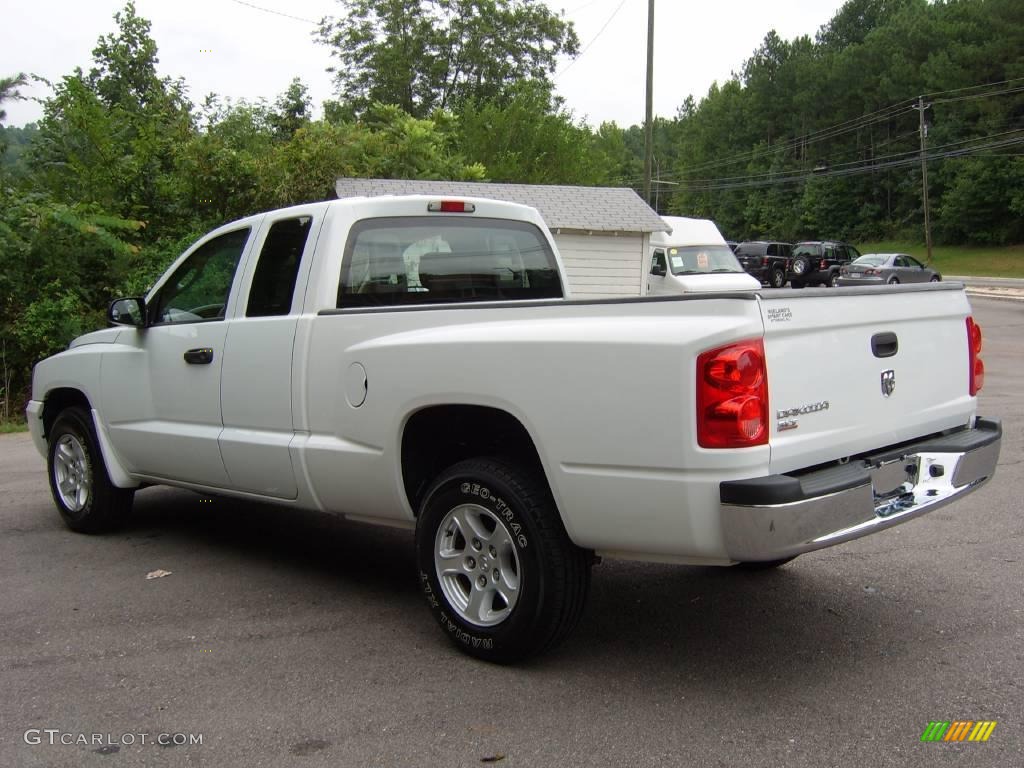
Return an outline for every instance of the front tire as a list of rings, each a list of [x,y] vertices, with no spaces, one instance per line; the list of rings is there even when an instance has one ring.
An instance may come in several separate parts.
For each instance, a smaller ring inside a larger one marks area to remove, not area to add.
[[[79,533],[100,533],[117,527],[131,511],[134,490],[118,488],[111,483],[99,447],[90,413],[81,407],[72,407],[60,412],[48,436],[48,474],[52,496],[60,514],[68,528]]]
[[[538,654],[560,643],[578,623],[589,590],[590,554],[574,545],[568,538],[544,478],[537,472],[500,459],[485,458],[462,461],[442,473],[425,496],[417,521],[416,548],[420,584],[432,613],[450,639],[465,653],[490,662],[508,663]]]

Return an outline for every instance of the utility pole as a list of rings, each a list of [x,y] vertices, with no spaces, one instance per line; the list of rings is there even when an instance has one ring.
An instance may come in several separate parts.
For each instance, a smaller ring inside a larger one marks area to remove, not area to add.
[[[653,103],[653,62],[654,40],[654,0],[648,0],[648,25],[647,48],[645,133],[644,170],[644,195],[646,203],[651,204],[651,179],[653,147],[653,127],[652,123]]]
[[[922,192],[925,238],[927,257],[926,263],[930,265],[932,258],[932,244],[930,226],[930,218],[928,188],[927,161],[926,151],[927,127],[924,116],[925,110],[932,105],[924,103],[923,96],[919,96],[916,108],[919,112],[920,151],[922,179]]]

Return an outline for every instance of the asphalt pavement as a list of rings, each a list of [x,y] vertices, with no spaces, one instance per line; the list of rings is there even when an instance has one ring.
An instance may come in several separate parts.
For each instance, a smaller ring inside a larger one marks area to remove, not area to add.
[[[595,569],[590,603],[575,635],[554,653],[520,667],[498,667],[469,659],[449,645],[420,602],[408,532],[347,523],[330,517],[152,487],[137,494],[134,519],[125,531],[96,538],[66,531],[50,501],[43,462],[24,433],[0,438],[0,766],[603,766],[1016,766],[1024,763],[1024,561],[1021,508],[1024,405],[1024,304],[975,297],[975,315],[984,328],[987,375],[979,412],[1004,421],[1003,451],[996,479],[964,501],[878,535],[803,557],[776,571],[753,574],[732,570],[607,561]],[[925,743],[919,739],[930,721],[996,721],[987,743]]]

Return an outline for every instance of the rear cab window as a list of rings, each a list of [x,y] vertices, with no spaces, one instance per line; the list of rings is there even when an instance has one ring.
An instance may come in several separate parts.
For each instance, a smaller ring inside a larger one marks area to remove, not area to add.
[[[343,259],[337,302],[338,308],[491,301],[562,298],[563,290],[554,254],[542,232],[532,223],[514,220],[478,218],[443,218],[432,217],[384,217],[358,221],[350,230]]]

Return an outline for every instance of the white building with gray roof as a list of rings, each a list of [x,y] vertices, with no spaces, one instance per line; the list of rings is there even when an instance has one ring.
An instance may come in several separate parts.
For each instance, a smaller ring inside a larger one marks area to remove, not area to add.
[[[402,180],[339,178],[335,184],[338,198],[412,194],[430,194],[487,198],[530,205],[538,210],[552,233],[567,272],[573,297],[592,298],[637,295],[642,293],[650,266],[650,235],[654,232],[669,232],[670,228],[632,189],[620,188],[487,183],[452,181]]]

